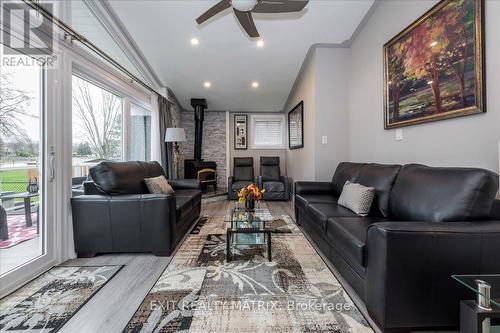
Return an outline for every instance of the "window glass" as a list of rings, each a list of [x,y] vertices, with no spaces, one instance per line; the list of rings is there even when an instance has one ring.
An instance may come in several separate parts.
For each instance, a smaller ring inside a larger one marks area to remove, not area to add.
[[[115,41],[106,28],[87,6],[83,0],[71,0],[71,26],[74,29],[107,54],[136,77],[146,82],[145,78],[140,73],[126,54],[122,49]]]
[[[122,123],[122,99],[115,95],[87,81],[76,76],[73,76],[72,85],[72,104],[73,122],[72,126],[73,138],[73,177],[88,176],[88,169],[103,160],[108,160],[121,161],[123,157],[122,150],[123,146]]]
[[[43,75],[44,69],[35,63],[29,66],[19,64],[0,67],[0,276],[12,271],[17,268],[36,258],[44,253],[43,236],[44,229],[43,225],[44,221],[43,207],[46,200],[44,188],[43,165],[43,151],[45,134],[43,101],[45,93]],[[0,60],[16,57],[26,62],[29,58],[19,54],[15,54],[13,50],[4,45],[0,44]]]
[[[130,131],[131,135],[130,146],[130,160],[150,161],[151,157],[151,111],[138,106],[134,104],[131,104],[131,127]]]

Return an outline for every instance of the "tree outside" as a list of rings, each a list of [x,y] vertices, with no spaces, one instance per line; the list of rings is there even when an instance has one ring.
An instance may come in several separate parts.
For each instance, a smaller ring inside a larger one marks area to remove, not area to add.
[[[73,153],[74,157],[91,157],[95,159],[121,159],[122,153],[122,100],[117,96],[78,77],[74,76],[73,81]]]

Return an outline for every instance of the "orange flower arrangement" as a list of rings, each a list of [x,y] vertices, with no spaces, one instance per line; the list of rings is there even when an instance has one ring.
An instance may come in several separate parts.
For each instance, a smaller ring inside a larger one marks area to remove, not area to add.
[[[259,202],[262,198],[262,196],[265,191],[265,189],[259,189],[257,185],[253,184],[251,184],[247,186],[242,188],[238,193],[239,203],[244,203],[248,200],[254,200],[255,202]]]

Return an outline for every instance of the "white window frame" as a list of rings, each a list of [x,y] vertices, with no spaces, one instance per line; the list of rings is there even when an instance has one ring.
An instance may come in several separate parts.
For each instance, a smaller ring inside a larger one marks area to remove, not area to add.
[[[122,99],[122,161],[129,161],[131,157],[130,145],[132,132],[130,132],[131,120],[131,103],[148,110],[153,112],[153,108],[150,103],[151,99],[147,93],[134,88],[124,82],[111,74],[104,74],[97,68],[79,59],[73,59],[72,66],[72,75],[75,75],[109,92],[114,94]],[[153,150],[149,154],[153,159]],[[153,136],[153,131],[149,134]]]
[[[286,149],[285,142],[285,115],[251,115],[251,149]],[[270,121],[272,120],[281,122],[281,129],[282,143],[279,145],[259,145],[255,144],[256,130],[255,132],[256,121]]]

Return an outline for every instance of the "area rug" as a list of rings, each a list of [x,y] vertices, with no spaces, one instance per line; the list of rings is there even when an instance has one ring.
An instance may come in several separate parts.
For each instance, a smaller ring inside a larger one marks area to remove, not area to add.
[[[61,267],[53,268],[12,294],[0,300],[0,332],[56,332],[103,286],[120,270],[123,266],[91,266],[85,267],[79,266]]]
[[[273,262],[267,262],[264,248],[250,246],[232,249],[233,259],[229,264],[225,259],[225,231],[228,226],[223,217],[213,217],[205,221],[197,233],[189,235],[127,325],[123,332],[236,332],[240,333],[253,332],[310,332],[365,333],[373,331],[340,284],[289,216],[281,216],[291,233],[276,233],[272,239]]]
[[[37,214],[32,214],[32,219],[33,223],[31,227],[26,227],[25,216],[21,215],[7,216],[7,222],[9,237],[7,240],[0,241],[0,249],[4,249],[9,248],[31,239],[38,237],[37,228]]]

